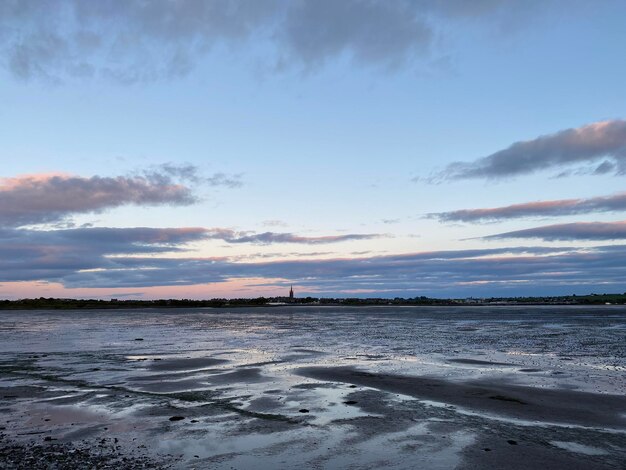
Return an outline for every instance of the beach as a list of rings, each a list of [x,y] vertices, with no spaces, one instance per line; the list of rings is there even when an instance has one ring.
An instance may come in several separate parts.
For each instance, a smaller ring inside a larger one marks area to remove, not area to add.
[[[185,468],[248,469],[331,468],[458,469],[486,468],[601,469],[622,468],[626,459],[626,308],[617,306],[380,307],[314,307],[283,306],[270,308],[37,311],[0,312],[0,468]]]

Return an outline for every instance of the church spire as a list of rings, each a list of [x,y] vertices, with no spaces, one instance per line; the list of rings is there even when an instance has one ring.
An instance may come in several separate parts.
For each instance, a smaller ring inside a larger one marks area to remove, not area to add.
[[[289,298],[292,299],[294,298],[293,287],[291,284],[289,294]]]

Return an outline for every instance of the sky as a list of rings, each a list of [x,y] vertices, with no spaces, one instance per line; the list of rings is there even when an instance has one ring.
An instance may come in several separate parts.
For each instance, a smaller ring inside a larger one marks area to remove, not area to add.
[[[297,297],[466,297],[582,294],[626,291],[626,61],[626,1],[536,0],[225,0],[83,1],[3,0],[0,11],[0,298],[50,297],[99,298],[229,298],[286,295],[292,284]]]

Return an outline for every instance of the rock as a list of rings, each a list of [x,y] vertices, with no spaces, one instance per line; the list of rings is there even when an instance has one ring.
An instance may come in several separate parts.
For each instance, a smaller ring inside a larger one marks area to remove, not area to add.
[[[352,400],[348,400],[344,402],[344,404],[349,405],[354,405],[358,403],[357,401]]]
[[[303,409],[305,408],[301,409],[298,411],[301,413],[309,413],[309,410],[307,409]]]
[[[507,440],[507,443],[511,445],[516,445],[518,444],[517,441],[513,440]]]
[[[168,419],[171,421],[178,421],[183,420],[186,418],[182,416],[173,416]]]
[[[141,338],[135,338],[135,341],[142,341],[145,339]]]
[[[489,448],[484,448],[483,450],[487,452],[490,452],[492,450]]]

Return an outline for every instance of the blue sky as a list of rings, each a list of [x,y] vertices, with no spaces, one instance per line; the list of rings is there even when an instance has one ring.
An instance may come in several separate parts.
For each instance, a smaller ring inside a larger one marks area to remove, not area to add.
[[[0,129],[2,168],[0,187],[0,296],[10,298],[45,295],[81,296],[192,297],[277,295],[293,282],[297,294],[344,296],[456,296],[557,294],[625,291],[626,269],[614,263],[626,254],[623,185],[626,168],[625,77],[626,5],[622,2],[546,1],[329,1],[133,2],[60,2],[53,8],[43,2],[7,1],[0,8]],[[454,220],[453,211],[495,208],[547,200],[551,211],[525,207],[521,217],[504,208],[487,219]],[[445,268],[420,259],[447,260]],[[158,233],[131,231],[138,227],[162,231]]]

